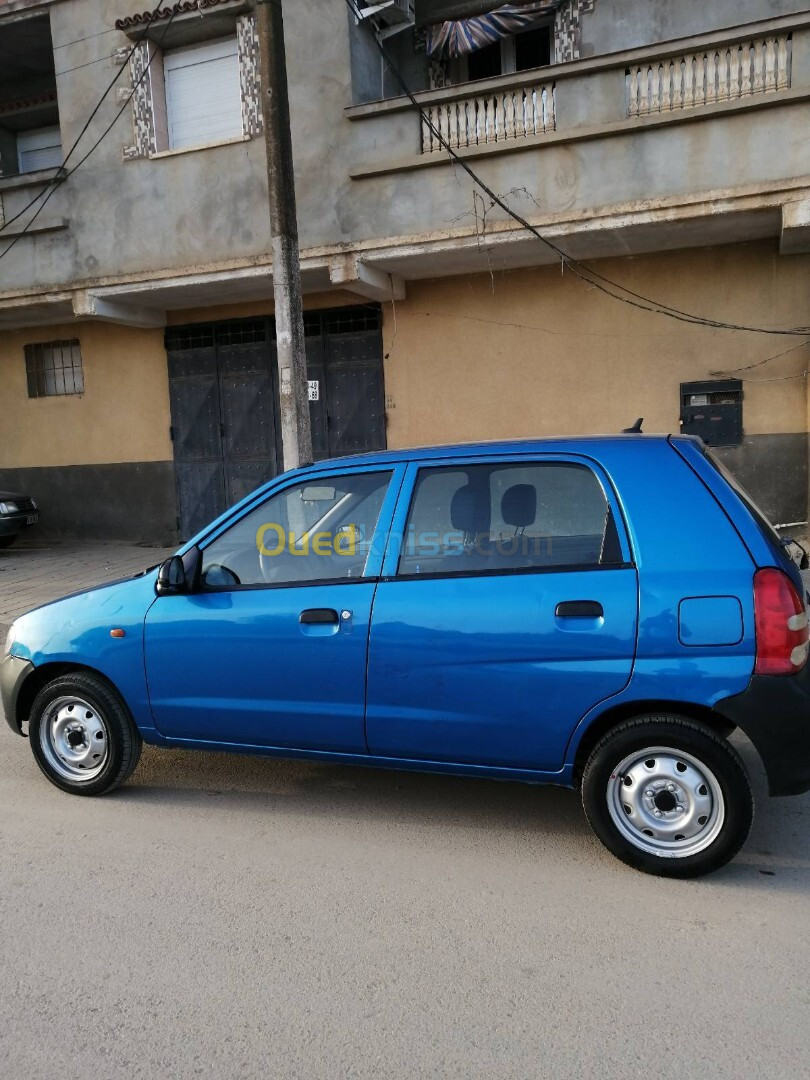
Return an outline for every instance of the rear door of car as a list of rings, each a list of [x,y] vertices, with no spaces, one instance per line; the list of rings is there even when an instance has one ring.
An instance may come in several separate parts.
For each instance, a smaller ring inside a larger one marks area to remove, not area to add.
[[[597,463],[571,455],[536,454],[495,459],[473,458],[410,464],[398,502],[380,581],[375,596],[369,646],[366,723],[369,751],[376,755],[554,771],[562,767],[567,740],[583,715],[603,700],[621,691],[631,676],[637,630],[638,584],[616,496]]]

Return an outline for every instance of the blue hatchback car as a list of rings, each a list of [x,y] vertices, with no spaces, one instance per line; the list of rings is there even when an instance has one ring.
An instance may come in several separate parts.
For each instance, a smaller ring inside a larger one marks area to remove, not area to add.
[[[27,732],[38,765],[52,783],[74,794],[101,794],[124,782],[136,766],[143,741],[160,746],[229,750],[581,787],[588,822],[610,851],[639,870],[676,877],[696,876],[725,864],[745,843],[754,804],[746,769],[727,736],[740,727],[761,756],[774,796],[810,789],[810,677],[807,616],[800,572],[761,513],[693,437],[628,436],[511,442],[397,451],[329,461],[283,474],[235,506],[158,568],[39,607],[13,623],[0,664],[0,685],[7,721],[15,733]]]

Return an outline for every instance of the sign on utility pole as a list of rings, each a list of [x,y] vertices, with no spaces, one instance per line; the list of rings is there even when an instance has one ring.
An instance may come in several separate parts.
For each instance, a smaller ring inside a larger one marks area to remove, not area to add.
[[[273,280],[280,400],[280,412],[284,469],[290,469],[312,461],[312,452],[295,194],[284,35],[281,0],[257,0],[256,5],[259,46],[263,120],[266,150],[273,265]]]

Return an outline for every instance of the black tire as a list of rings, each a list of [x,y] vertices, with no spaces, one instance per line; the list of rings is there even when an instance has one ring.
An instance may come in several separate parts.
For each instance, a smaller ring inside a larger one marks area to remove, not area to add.
[[[0,549],[8,548],[17,538],[17,533],[12,535],[8,535],[0,536]]]
[[[29,717],[29,739],[35,760],[46,777],[61,790],[78,795],[101,795],[125,783],[137,765],[142,750],[142,738],[128,710],[112,686],[100,677],[78,672],[64,675],[48,683],[35,698]],[[89,779],[83,779],[80,770],[84,767],[70,764],[66,758],[60,758],[53,730],[53,717],[74,712],[77,719],[74,726],[89,748],[83,752],[84,742],[76,748],[76,753],[84,753],[85,758],[98,748],[98,764],[90,763]],[[83,710],[81,703],[90,707]]]
[[[746,841],[753,821],[754,801],[747,770],[735,749],[723,738],[698,721],[671,715],[647,715],[623,722],[603,736],[590,754],[582,778],[582,799],[586,817],[599,840],[620,860],[642,872],[673,878],[693,878],[709,873],[730,862]],[[701,783],[690,792],[689,785],[673,772],[671,778],[676,795],[665,794],[667,775],[665,763],[673,761],[684,777],[698,778],[702,767],[709,786]],[[644,825],[675,830],[681,827],[675,818],[681,813],[697,832],[695,836],[656,837],[649,828],[646,839]],[[699,816],[697,797],[708,799],[712,808],[708,814]],[[675,761],[679,753],[688,755],[691,761]],[[643,752],[651,748],[660,751],[645,758]],[[681,799],[683,805],[670,806],[672,800]],[[690,847],[706,846],[690,854]],[[662,821],[647,820],[652,813]],[[644,850],[645,844],[659,851]],[[722,798],[714,796],[717,787]],[[627,814],[626,822],[619,807]],[[644,778],[646,769],[651,779]]]

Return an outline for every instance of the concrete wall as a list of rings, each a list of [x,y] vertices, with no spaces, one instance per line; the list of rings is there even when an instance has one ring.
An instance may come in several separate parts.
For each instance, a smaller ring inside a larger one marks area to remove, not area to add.
[[[732,27],[762,19],[791,14],[805,9],[803,5],[792,0],[712,0],[711,4],[702,0],[643,0],[595,0],[592,11],[582,15],[582,33],[580,55],[584,57],[603,54]]]
[[[56,191],[42,217],[65,219],[66,229],[24,237],[0,264],[0,297],[71,285],[91,286],[147,278],[158,272],[189,272],[269,260],[270,247],[262,139],[154,158],[122,161],[122,148],[132,142],[131,118],[126,112],[77,174]],[[810,142],[793,137],[808,119],[804,100],[724,115],[705,115],[699,123],[647,124],[604,138],[599,126],[621,121],[626,112],[624,66],[612,73],[575,73],[558,82],[558,132],[547,145],[515,144],[514,152],[489,154],[475,163],[483,179],[498,193],[524,188],[546,213],[587,217],[603,209],[705,192],[756,188],[810,174]],[[285,5],[300,237],[304,251],[343,251],[348,246],[394,237],[406,240],[451,231],[472,208],[472,185],[447,163],[428,168],[402,169],[395,163],[419,155],[420,119],[413,110],[352,120],[345,113],[351,103],[350,34],[356,34],[343,4],[328,0]],[[116,68],[109,54],[130,41],[122,32],[102,33],[133,9],[128,0],[72,0],[49,6],[55,47],[89,36],[57,51],[63,75],[58,80],[63,145],[70,146]],[[714,5],[597,2],[592,16],[613,26],[615,10],[630,24],[631,10],[659,12],[641,35],[645,40],[679,31],[680,22],[665,23],[665,10],[689,8],[696,26],[715,26]],[[793,34],[794,89],[810,89],[810,32]],[[119,107],[110,94],[78,149],[88,148],[111,121]],[[0,184],[7,219],[31,198],[31,189],[5,190]],[[745,17],[782,11],[784,4],[746,4]],[[392,165],[389,174],[360,178],[362,168]],[[624,39],[604,37],[604,46],[618,47]],[[720,5],[725,20],[734,5]]]

